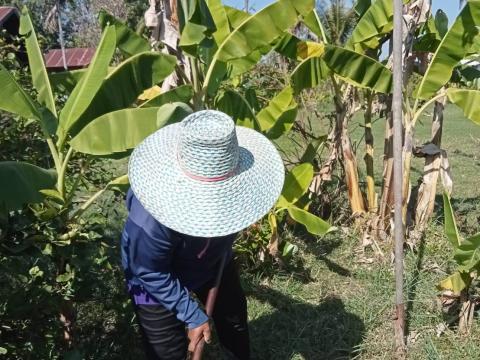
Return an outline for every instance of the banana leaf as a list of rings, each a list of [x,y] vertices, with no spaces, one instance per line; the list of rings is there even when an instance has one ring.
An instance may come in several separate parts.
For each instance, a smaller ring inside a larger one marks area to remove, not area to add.
[[[125,109],[105,114],[92,121],[76,136],[70,141],[70,145],[77,151],[88,154],[100,156],[107,156],[116,153],[123,153],[135,147],[148,136],[157,130],[169,124],[180,121],[192,112],[188,106],[182,103],[175,103],[171,104],[166,104],[160,107],[140,108]]]
[[[105,78],[100,88],[85,111],[69,129],[69,133],[74,136],[80,132],[84,126],[94,119],[104,114],[131,106],[136,100],[138,96],[142,94],[144,90],[148,89],[164,80],[167,76],[171,74],[176,65],[176,57],[158,52],[145,52],[131,57],[126,60]]]
[[[151,50],[151,46],[147,40],[132,30],[127,25],[116,18],[110,14],[109,14],[104,10],[99,11],[99,21],[103,30],[107,25],[112,25],[115,27],[116,39],[116,43],[118,48],[127,56],[132,56],[144,52]]]
[[[71,127],[73,126],[89,106],[102,85],[104,79],[108,72],[108,66],[115,50],[115,31],[114,26],[107,26],[104,30],[100,43],[97,48],[96,52],[86,72],[82,77],[80,81],[74,89],[66,102],[60,115],[60,119],[59,126],[57,130],[58,140],[59,145],[63,144]]]
[[[450,29],[443,38],[434,55],[427,70],[415,92],[415,96],[420,99],[428,99],[433,96],[436,92],[450,80],[453,70],[470,51],[474,44],[480,41],[479,35],[480,17],[480,1],[476,0],[470,0],[463,8]]]
[[[0,163],[0,209],[4,209],[11,211],[21,209],[25,204],[38,203],[43,202],[44,196],[39,190],[48,189],[52,189],[56,183],[56,172],[52,170],[47,170],[25,162],[5,161]]]
[[[449,101],[453,103],[462,109],[464,114],[467,118],[480,125],[480,91],[478,90],[459,89],[455,88],[449,88],[447,91],[447,96]]]
[[[333,72],[341,77],[346,81],[356,86],[376,91],[382,93],[391,93],[393,84],[393,76],[391,71],[381,63],[369,57],[350,50],[330,45],[327,45],[323,59],[327,65]]]
[[[42,52],[39,47],[38,41],[36,35],[29,13],[26,7],[24,7],[21,14],[19,32],[25,39],[25,43],[28,56],[29,66],[32,77],[32,83],[38,94],[37,99],[40,104],[48,109],[55,118],[57,115],[53,93],[51,87],[45,66]]]

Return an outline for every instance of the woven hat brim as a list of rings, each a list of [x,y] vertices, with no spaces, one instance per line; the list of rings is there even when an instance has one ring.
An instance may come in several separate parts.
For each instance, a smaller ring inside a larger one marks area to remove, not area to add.
[[[236,130],[240,151],[239,163],[235,175],[225,180],[214,182],[199,181],[188,176],[180,167],[177,157],[177,147],[181,124],[173,124],[163,128],[148,137],[134,150],[129,163],[129,178],[133,192],[144,207],[154,218],[167,227],[184,234],[202,237],[217,237],[235,233],[258,221],[273,207],[281,193],[284,181],[284,167],[281,157],[273,144],[263,135],[253,130],[237,126]]]

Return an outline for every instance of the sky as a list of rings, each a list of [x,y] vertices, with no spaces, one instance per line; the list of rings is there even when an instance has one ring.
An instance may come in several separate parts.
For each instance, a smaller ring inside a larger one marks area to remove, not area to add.
[[[459,10],[458,0],[433,0],[433,8],[435,12],[439,8],[445,11],[449,19],[450,25],[454,19],[457,15]],[[252,9],[257,11],[261,9],[267,5],[273,2],[272,0],[249,0],[249,5]],[[223,0],[223,3],[228,5],[237,7],[242,9],[244,5],[244,0]]]

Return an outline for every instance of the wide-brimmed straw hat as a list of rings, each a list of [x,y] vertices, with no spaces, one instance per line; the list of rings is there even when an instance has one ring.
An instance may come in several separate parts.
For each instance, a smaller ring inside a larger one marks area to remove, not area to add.
[[[166,126],[148,137],[134,150],[130,160],[128,174],[133,192],[145,209],[158,221],[169,228],[181,233],[201,237],[218,237],[238,232],[261,219],[273,207],[281,192],[284,181],[284,168],[282,160],[274,145],[263,135],[251,129],[235,125],[233,120],[227,115],[219,111],[207,110],[197,112],[185,118],[182,122]]]

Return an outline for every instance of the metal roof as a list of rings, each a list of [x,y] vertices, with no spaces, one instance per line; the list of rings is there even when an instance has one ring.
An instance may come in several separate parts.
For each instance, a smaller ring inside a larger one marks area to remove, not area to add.
[[[7,21],[11,19],[12,15],[13,17],[14,15],[18,22],[19,14],[17,8],[8,6],[0,6],[0,28],[2,28]],[[7,30],[11,30],[13,29],[9,29]]]
[[[95,52],[95,48],[69,48],[65,50],[65,55],[67,67],[69,69],[77,69],[87,67],[90,63],[93,57]],[[45,63],[48,70],[60,70],[64,69],[63,59],[62,58],[62,49],[51,49],[44,55],[45,59]]]

